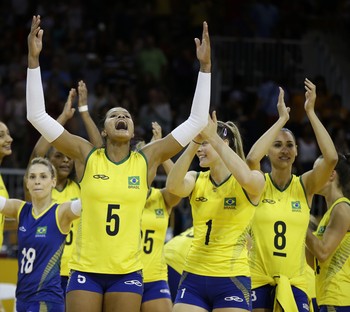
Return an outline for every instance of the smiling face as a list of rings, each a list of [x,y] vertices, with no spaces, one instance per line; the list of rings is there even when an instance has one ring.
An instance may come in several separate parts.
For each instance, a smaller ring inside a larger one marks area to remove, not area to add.
[[[27,175],[27,187],[32,198],[32,199],[36,198],[38,199],[46,197],[50,195],[52,190],[56,184],[56,179],[51,170],[46,164],[42,163],[35,163],[29,167]]]
[[[268,154],[272,167],[278,169],[283,169],[289,167],[291,169],[297,155],[297,149],[295,139],[293,135],[290,131],[286,130],[281,130],[277,136],[271,147],[269,149]]]
[[[219,157],[218,153],[215,150],[211,145],[211,144],[205,141],[203,141],[203,142],[198,148],[196,154],[199,160],[199,163],[200,167],[205,168],[207,168],[211,166]]]
[[[12,152],[11,145],[13,141],[8,128],[7,127],[4,123],[0,122],[0,160],[1,160],[6,156],[11,155]]]
[[[124,141],[130,141],[134,136],[134,124],[130,114],[126,109],[120,107],[116,107],[111,109],[107,112],[104,124],[104,129],[101,134],[109,140]]]

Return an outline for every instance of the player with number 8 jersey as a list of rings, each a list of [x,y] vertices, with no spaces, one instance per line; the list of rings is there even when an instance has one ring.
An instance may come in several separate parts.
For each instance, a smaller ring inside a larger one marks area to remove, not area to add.
[[[292,174],[292,167],[297,155],[297,147],[295,137],[289,129],[283,127],[289,119],[289,111],[284,102],[284,92],[281,87],[277,105],[279,118],[260,138],[252,147],[247,157],[247,162],[251,169],[260,169],[260,160],[267,155],[271,165],[271,173],[265,173],[266,183],[264,192],[253,219],[251,232],[252,244],[250,259],[252,278],[252,300],[253,310],[262,311],[304,311],[309,309],[310,299],[307,295],[305,244],[306,233],[310,216],[309,212],[314,194],[324,185],[337,162],[338,156],[331,138],[315,113],[314,108],[316,97],[316,86],[309,80],[305,78],[305,110],[313,129],[323,157],[319,164],[310,170],[298,176]]]

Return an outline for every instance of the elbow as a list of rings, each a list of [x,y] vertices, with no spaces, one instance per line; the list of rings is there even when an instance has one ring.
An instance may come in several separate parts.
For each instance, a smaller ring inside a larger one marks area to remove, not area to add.
[[[176,192],[176,186],[172,183],[167,181],[166,184],[166,190],[170,193],[176,195],[177,195]]]
[[[322,263],[328,260],[331,254],[331,252],[325,248],[320,248],[317,250],[317,254],[315,255],[319,262]]]
[[[320,263],[322,263],[326,261],[329,257],[329,254],[323,253],[319,253],[317,257],[316,257]]]

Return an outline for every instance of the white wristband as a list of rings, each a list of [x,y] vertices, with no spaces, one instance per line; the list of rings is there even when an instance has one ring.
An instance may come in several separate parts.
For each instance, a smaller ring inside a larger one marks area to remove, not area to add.
[[[5,206],[6,202],[6,198],[2,196],[0,196],[0,213],[2,211]]]
[[[77,200],[75,200],[71,202],[71,210],[74,215],[79,216],[81,215],[81,208],[82,208],[81,204],[81,200],[79,199]]]
[[[79,112],[83,112],[88,111],[88,105],[85,105],[78,107]]]

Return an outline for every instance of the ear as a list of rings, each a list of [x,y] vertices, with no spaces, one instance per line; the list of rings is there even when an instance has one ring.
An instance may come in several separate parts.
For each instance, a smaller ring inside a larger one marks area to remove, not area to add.
[[[333,170],[330,176],[329,180],[332,182],[337,178],[337,174],[336,170]]]
[[[296,150],[296,156],[298,156],[298,145],[295,146]]]
[[[107,137],[107,134],[105,130],[102,130],[101,133],[101,135],[103,138]]]
[[[55,177],[52,181],[52,188],[56,188],[55,187],[57,183],[57,181]]]

